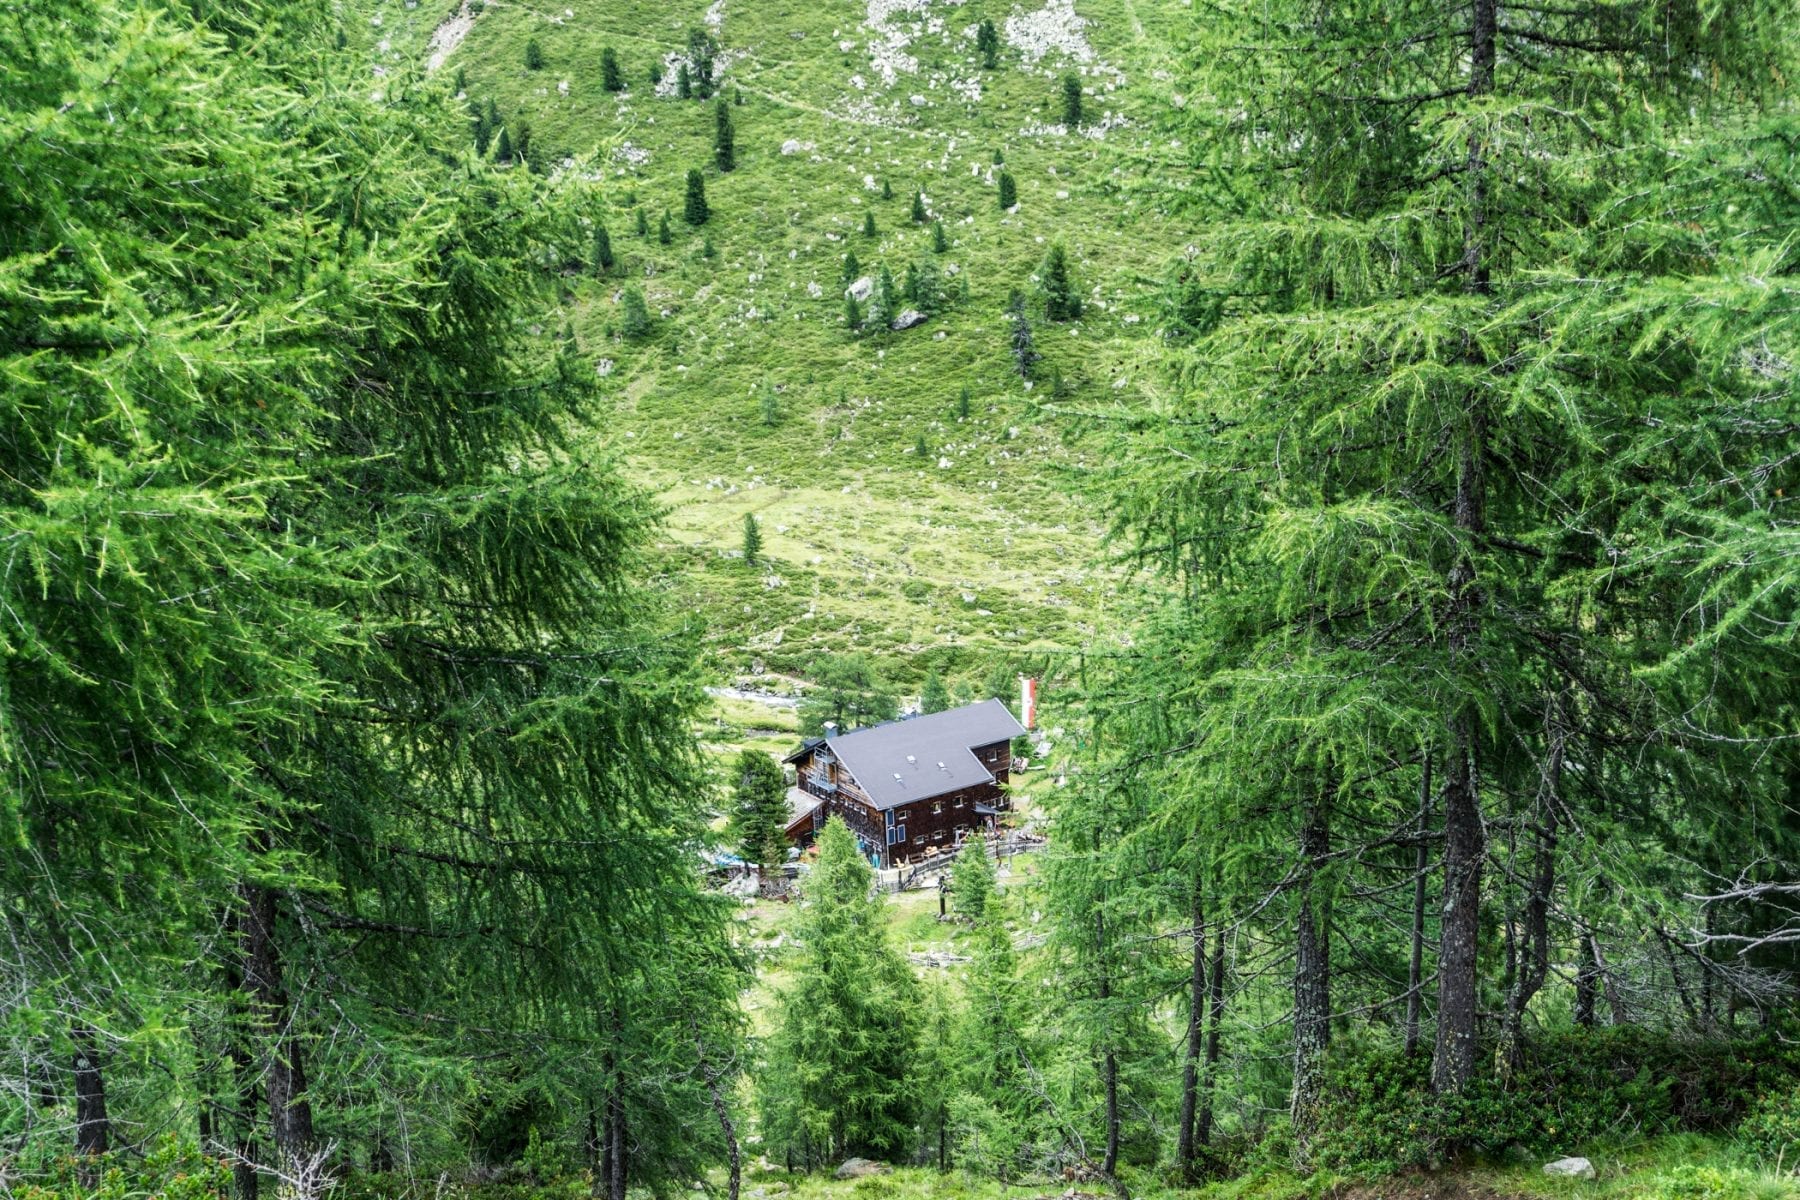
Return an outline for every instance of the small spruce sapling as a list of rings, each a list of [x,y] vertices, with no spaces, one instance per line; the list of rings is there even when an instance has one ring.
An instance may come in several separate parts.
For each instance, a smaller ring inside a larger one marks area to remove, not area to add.
[[[672,244],[673,238],[669,215],[666,211],[660,217],[657,235],[658,243],[665,246]]]
[[[936,253],[944,253],[948,248],[947,235],[941,220],[933,222],[932,235],[932,250]]]
[[[742,539],[743,555],[747,564],[754,565],[761,556],[763,544],[760,526],[753,513],[746,513],[744,517]]]
[[[891,200],[893,197],[891,186],[888,180],[884,178],[882,182],[881,197],[884,200]]]
[[[643,292],[635,285],[629,285],[623,289],[621,296],[621,306],[620,329],[626,338],[636,340],[644,338],[651,332],[652,324]]]
[[[663,64],[659,61],[651,64],[648,71],[650,84],[654,88],[660,85],[664,76]]]
[[[508,131],[503,125],[500,130],[497,145],[495,151],[495,162],[503,164],[510,164],[514,157],[514,151]]]
[[[735,167],[735,133],[729,107],[721,96],[715,106],[714,152],[715,164],[721,172],[731,172]]]
[[[922,461],[928,459],[930,455],[930,451],[924,435],[920,434],[916,441],[914,449],[915,456]]]
[[[635,231],[637,236],[641,238],[647,238],[649,234],[647,215],[641,207],[635,211]]]
[[[1079,318],[1082,310],[1082,302],[1071,281],[1065,251],[1060,243],[1053,243],[1048,252],[1040,272],[1041,288],[1043,295],[1045,320],[1059,322]]]
[[[679,66],[677,76],[677,94],[679,99],[690,99],[693,95],[693,84],[689,66],[684,60]]]
[[[614,267],[615,257],[608,230],[604,224],[597,224],[595,228],[593,262],[596,274],[601,274]]]
[[[927,213],[923,197],[922,190],[915,190],[911,207],[911,219],[916,223],[924,223],[927,219]]]
[[[701,252],[701,258],[710,260],[716,256],[717,252],[715,246],[708,235],[703,241]]]
[[[842,274],[842,282],[848,285],[860,276],[860,263],[853,249],[846,253],[843,261]]]
[[[977,28],[976,46],[984,69],[994,69],[998,67],[999,39],[998,32],[992,20],[983,18]]]
[[[1061,89],[1062,123],[1070,130],[1074,130],[1080,126],[1083,118],[1082,103],[1082,85],[1079,75],[1074,72],[1069,72],[1062,76]]]
[[[971,392],[969,386],[965,384],[961,390],[956,409],[957,418],[962,421],[966,421],[971,416]]]
[[[602,49],[600,63],[603,89],[610,93],[618,93],[624,89],[623,74],[614,48],[607,46]]]
[[[773,427],[779,424],[782,416],[778,396],[773,386],[765,381],[759,389],[759,406],[762,423],[767,427]]]
[[[1017,202],[1017,193],[1015,181],[1009,172],[1003,169],[999,173],[997,178],[999,207],[1003,210],[1010,210]]]
[[[1016,369],[1021,379],[1029,381],[1033,378],[1033,373],[1040,356],[1035,350],[1033,331],[1023,295],[1015,288],[1009,300],[1007,311],[1011,321],[1011,351],[1014,357]]]
[[[702,225],[709,219],[710,209],[706,197],[703,177],[699,169],[691,169],[687,172],[684,206],[684,219],[688,224],[696,226]]]
[[[860,305],[854,295],[845,293],[844,316],[846,327],[853,333],[859,329],[863,322],[863,314]]]
[[[533,38],[527,41],[524,57],[525,66],[529,70],[535,71],[541,69],[545,64],[545,57],[541,46],[537,39]]]
[[[862,232],[865,237],[872,237],[876,235],[876,223],[872,212],[866,213]]]

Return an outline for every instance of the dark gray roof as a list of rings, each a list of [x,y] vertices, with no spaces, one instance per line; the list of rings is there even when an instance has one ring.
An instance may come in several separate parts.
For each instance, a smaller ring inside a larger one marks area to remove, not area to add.
[[[993,774],[973,755],[972,748],[1012,739],[1025,731],[1000,700],[993,699],[945,711],[877,725],[827,739],[827,743],[877,808],[884,810],[993,780]]]

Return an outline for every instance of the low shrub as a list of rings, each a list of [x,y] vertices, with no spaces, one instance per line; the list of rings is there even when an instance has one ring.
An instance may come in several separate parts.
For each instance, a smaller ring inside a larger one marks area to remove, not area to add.
[[[1766,1094],[1752,1108],[1738,1128],[1738,1140],[1746,1151],[1777,1169],[1800,1172],[1800,1085]]]
[[[1335,1063],[1312,1149],[1319,1165],[1369,1175],[1434,1164],[1461,1153],[1495,1156],[1511,1149],[1549,1156],[1595,1138],[1730,1130],[1765,1097],[1793,1088],[1800,1077],[1800,1049],[1772,1037],[1743,1041],[1682,1042],[1656,1030],[1620,1028],[1550,1035],[1533,1044],[1522,1067],[1508,1078],[1484,1074],[1460,1097],[1442,1100],[1430,1094],[1428,1058],[1385,1049]],[[1771,1136],[1779,1137],[1779,1119],[1770,1117]]]

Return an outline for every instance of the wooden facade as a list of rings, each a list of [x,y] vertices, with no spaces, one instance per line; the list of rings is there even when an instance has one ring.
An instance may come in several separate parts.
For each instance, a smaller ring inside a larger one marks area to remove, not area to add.
[[[989,703],[809,742],[787,760],[795,766],[797,791],[822,802],[818,821],[808,822],[798,841],[832,814],[842,818],[874,865],[888,869],[955,847],[966,837],[992,829],[999,812],[1006,808],[1013,731],[1021,728],[996,700]],[[853,762],[875,778],[875,787],[857,776]],[[902,767],[889,776],[873,769],[877,765]],[[970,736],[987,738],[971,746]]]

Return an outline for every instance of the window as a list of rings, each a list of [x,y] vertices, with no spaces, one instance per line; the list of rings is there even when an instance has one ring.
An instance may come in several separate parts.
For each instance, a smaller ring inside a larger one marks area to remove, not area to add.
[[[938,830],[933,833],[932,838],[933,841],[941,841],[945,840],[946,834],[944,830]]]
[[[925,835],[918,835],[913,838],[913,844],[916,846],[921,846],[925,844],[927,839],[926,839]]]
[[[906,826],[900,825],[887,829],[887,845],[892,846],[905,844],[907,837],[907,831]]]
[[[965,805],[965,798],[959,794],[954,801],[954,807],[961,810]]]
[[[943,803],[940,801],[933,803],[932,810],[933,814],[940,814],[943,810]]]

